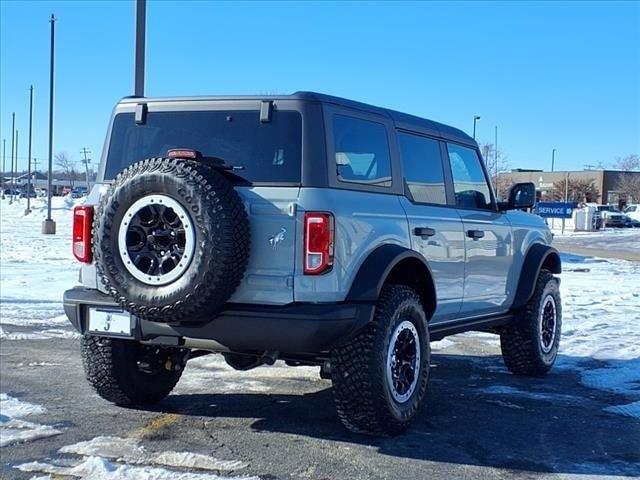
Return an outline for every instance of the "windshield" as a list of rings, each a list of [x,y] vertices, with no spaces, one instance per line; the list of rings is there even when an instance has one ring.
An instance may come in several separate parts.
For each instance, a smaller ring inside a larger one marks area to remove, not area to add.
[[[105,171],[105,180],[111,179],[128,166],[145,158],[166,156],[169,149],[186,148],[199,151],[203,156],[221,158],[226,164],[241,168],[234,170],[234,174],[251,183],[299,183],[301,178],[301,114],[291,111],[274,111],[270,122],[261,123],[259,111],[182,111],[178,112],[148,112],[145,124],[135,124],[134,113],[120,113],[114,118]]]

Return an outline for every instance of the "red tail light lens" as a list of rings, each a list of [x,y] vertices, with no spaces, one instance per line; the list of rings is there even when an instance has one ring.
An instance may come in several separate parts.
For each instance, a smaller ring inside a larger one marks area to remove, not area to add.
[[[304,220],[304,240],[305,244],[304,263],[304,273],[308,275],[315,275],[320,274],[330,269],[333,263],[334,233],[334,225],[333,216],[328,213],[324,213],[306,212]]]
[[[81,262],[86,263],[91,263],[91,233],[93,217],[93,207],[89,206],[76,206],[73,211],[73,228],[72,247],[75,258]]]

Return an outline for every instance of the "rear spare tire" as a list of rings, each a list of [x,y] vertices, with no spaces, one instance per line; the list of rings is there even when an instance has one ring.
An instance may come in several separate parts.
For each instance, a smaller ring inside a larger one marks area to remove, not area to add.
[[[95,216],[93,252],[98,275],[108,292],[126,310],[142,319],[170,322],[196,322],[205,320],[228,300],[240,283],[247,265],[250,237],[247,215],[240,198],[229,181],[212,167],[203,163],[180,159],[152,158],[135,163],[119,174],[107,194],[102,197]]]

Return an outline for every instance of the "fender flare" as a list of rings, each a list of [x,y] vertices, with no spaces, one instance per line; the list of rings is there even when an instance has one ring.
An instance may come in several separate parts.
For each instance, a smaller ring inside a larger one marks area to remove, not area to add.
[[[536,282],[544,264],[553,274],[561,274],[561,261],[558,251],[553,247],[539,243],[535,243],[528,250],[523,263],[512,308],[519,308],[526,304],[532,296],[534,291]]]
[[[361,265],[353,281],[345,301],[362,302],[376,302],[386,281],[393,269],[403,261],[419,262],[428,276],[425,280],[423,291],[419,292],[424,300],[429,299],[429,305],[424,305],[428,319],[432,316],[436,306],[436,292],[432,272],[426,259],[416,251],[394,244],[385,244],[373,250]]]

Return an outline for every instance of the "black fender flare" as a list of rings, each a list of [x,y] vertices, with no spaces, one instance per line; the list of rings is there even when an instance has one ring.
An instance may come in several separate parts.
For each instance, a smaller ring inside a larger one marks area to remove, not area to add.
[[[424,284],[419,290],[424,306],[427,318],[431,318],[436,306],[436,292],[432,272],[426,259],[416,251],[394,244],[385,244],[374,249],[361,265],[353,281],[345,301],[360,302],[376,302],[386,281],[394,268],[402,262],[409,262],[415,267],[424,268],[423,272],[427,278],[424,278]]]
[[[561,261],[558,251],[553,247],[539,243],[535,243],[527,251],[520,274],[512,308],[517,308],[521,307],[527,303],[533,294],[537,279],[543,266],[555,274],[561,274]]]

